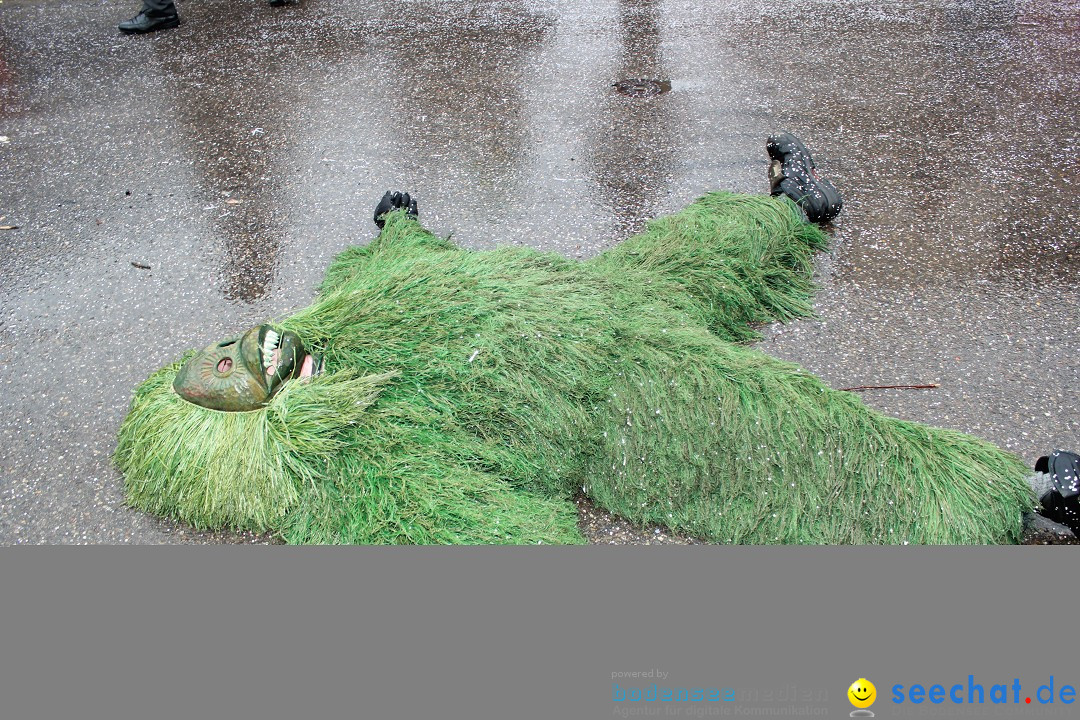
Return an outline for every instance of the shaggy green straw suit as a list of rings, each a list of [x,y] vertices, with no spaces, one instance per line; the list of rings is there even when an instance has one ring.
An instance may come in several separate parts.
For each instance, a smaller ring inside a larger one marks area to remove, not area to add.
[[[572,497],[579,491],[618,516],[723,543],[1007,543],[1021,538],[1021,515],[1035,504],[1020,460],[972,436],[882,416],[849,393],[832,390],[805,371],[749,348],[755,325],[809,314],[813,252],[826,246],[826,236],[784,198],[712,193],[596,258],[581,262],[517,247],[481,252],[462,250],[430,234],[402,210],[390,214],[378,239],[336,257],[314,304],[276,325],[299,334],[308,348],[325,356],[326,373],[310,381],[289,381],[264,409],[243,413],[220,412],[189,404],[170,389],[182,360],[155,373],[137,390],[114,459],[125,476],[128,502],[138,508],[199,526],[270,530],[291,543],[581,543]]]

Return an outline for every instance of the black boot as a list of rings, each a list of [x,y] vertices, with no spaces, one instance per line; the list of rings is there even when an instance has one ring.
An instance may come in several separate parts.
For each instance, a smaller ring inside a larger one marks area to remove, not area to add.
[[[1042,482],[1040,487],[1033,486],[1040,503],[1039,514],[1052,521],[1067,526],[1075,533],[1080,532],[1080,455],[1068,451],[1056,450],[1049,455],[1039,458],[1035,466],[1035,472]]]
[[[812,223],[825,222],[836,216],[842,208],[842,199],[835,187],[817,172],[810,152],[798,138],[788,133],[781,133],[768,139],[766,148],[771,160],[769,175],[772,196],[787,195],[802,209]]]
[[[124,34],[141,34],[176,27],[181,23],[174,4],[160,10],[145,8],[137,15],[131,19],[118,24],[118,29]]]

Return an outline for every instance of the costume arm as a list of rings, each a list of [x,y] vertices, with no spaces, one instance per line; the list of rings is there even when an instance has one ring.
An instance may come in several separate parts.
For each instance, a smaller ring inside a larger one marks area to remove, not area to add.
[[[372,256],[390,250],[398,252],[411,252],[417,250],[424,252],[455,249],[451,243],[435,236],[420,225],[416,200],[406,194],[386,192],[375,209],[374,219],[380,230],[379,234],[370,244],[352,246],[338,255],[329,268],[320,289],[320,293],[329,293],[340,287],[357,273],[363,270]]]
[[[437,237],[422,228],[419,222],[417,201],[407,193],[393,192],[387,191],[376,207],[374,214],[374,221],[381,231],[375,241],[369,246],[372,252],[389,247],[395,249],[415,248],[425,252],[454,249],[448,241]]]
[[[381,251],[395,247],[405,247],[421,249],[426,252],[458,249],[446,239],[440,238],[423,228],[416,216],[403,209],[398,209],[383,215],[384,224],[378,237],[372,242],[370,247],[372,252]]]
[[[378,457],[369,452],[344,458],[339,475],[317,491],[308,494],[289,515],[282,533],[289,543],[382,544],[581,544],[574,505],[567,500],[545,497],[512,487],[506,480],[425,448],[420,439],[382,449]]]

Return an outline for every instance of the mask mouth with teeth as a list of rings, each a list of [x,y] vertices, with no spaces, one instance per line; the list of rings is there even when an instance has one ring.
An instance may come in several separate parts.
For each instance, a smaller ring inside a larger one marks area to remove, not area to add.
[[[200,406],[225,412],[242,412],[263,408],[288,379],[312,376],[315,363],[313,356],[306,353],[302,341],[295,333],[264,324],[252,328],[241,335],[232,337],[208,346],[184,364],[173,382],[173,389],[183,399]]]

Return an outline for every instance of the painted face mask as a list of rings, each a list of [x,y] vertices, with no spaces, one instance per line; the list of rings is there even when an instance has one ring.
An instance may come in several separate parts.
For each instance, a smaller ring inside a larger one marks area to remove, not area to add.
[[[263,324],[252,328],[240,336],[229,338],[207,347],[182,366],[173,383],[173,388],[180,397],[197,405],[221,411],[247,411],[264,407],[288,379],[312,375],[312,356],[306,354],[302,342],[296,334]]]

